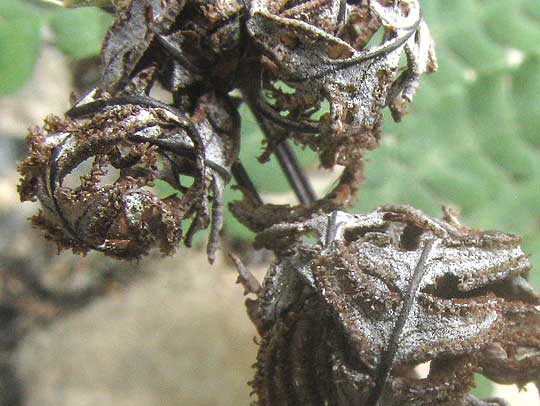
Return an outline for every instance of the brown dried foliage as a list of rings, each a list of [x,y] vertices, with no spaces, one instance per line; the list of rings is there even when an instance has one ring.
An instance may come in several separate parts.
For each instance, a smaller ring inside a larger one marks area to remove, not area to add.
[[[245,67],[243,76],[249,79],[240,85],[245,101],[251,108],[267,137],[267,148],[260,160],[265,161],[278,144],[288,139],[318,152],[322,167],[330,168],[338,164],[346,167],[337,185],[327,196],[309,206],[295,206],[269,207],[275,214],[268,216],[261,215],[261,209],[247,199],[239,205],[234,205],[230,208],[240,220],[254,231],[258,231],[278,222],[294,221],[321,210],[326,211],[341,208],[351,203],[363,178],[362,159],[366,152],[379,146],[382,128],[382,111],[387,105],[398,122],[406,112],[406,106],[414,97],[421,75],[436,70],[437,64],[429,31],[423,19],[417,2],[411,2],[405,9],[402,2],[385,3],[377,1],[348,2],[328,0],[316,0],[300,2],[253,0],[249,11],[250,17],[246,23],[247,30],[253,41],[248,48],[252,60],[260,62]],[[368,43],[381,31],[381,43],[371,47]],[[407,56],[406,66],[399,65],[402,54]],[[329,110],[325,112],[325,102]]]
[[[327,196],[309,205],[275,207],[253,202],[248,196],[230,208],[245,225],[257,231],[279,222],[304,218],[312,213],[344,207],[352,201],[362,180],[362,159],[366,151],[378,146],[382,122],[382,109],[389,105],[396,119],[401,119],[405,106],[413,97],[421,74],[435,70],[436,66],[430,35],[416,2],[348,2],[335,0],[294,2],[254,0],[248,3],[238,0],[188,1],[184,0],[136,0],[118,7],[115,22],[108,34],[102,51],[103,71],[100,85],[95,94],[107,94],[104,100],[90,95],[90,106],[77,105],[70,113],[70,119],[46,123],[47,128],[30,134],[33,159],[37,159],[41,149],[37,144],[56,137],[55,132],[75,132],[67,137],[86,151],[84,157],[109,154],[98,151],[91,153],[91,144],[108,132],[118,132],[114,142],[120,142],[132,129],[125,127],[130,108],[151,109],[155,112],[175,111],[184,128],[197,127],[199,120],[210,119],[199,107],[202,102],[206,109],[226,110],[232,121],[235,128],[222,131],[209,122],[209,130],[221,138],[226,162],[215,162],[226,171],[236,159],[237,139],[238,124],[233,111],[238,102],[228,94],[234,88],[241,89],[242,99],[253,110],[267,138],[267,150],[260,159],[264,162],[277,145],[291,139],[318,152],[323,166],[345,165],[345,169],[336,187]],[[204,167],[191,168],[201,189],[188,203],[161,202],[144,195],[145,205],[153,206],[152,218],[164,217],[146,226],[127,227],[126,219],[113,226],[109,220],[119,208],[105,209],[104,200],[112,201],[133,187],[140,187],[157,176],[153,174],[145,181],[117,183],[114,199],[110,191],[94,194],[90,183],[98,181],[98,174],[111,158],[102,163],[96,161],[96,167],[76,196],[60,196],[60,187],[45,191],[46,173],[47,165],[34,166],[30,177],[24,173],[22,198],[28,200],[39,194],[26,184],[34,177],[42,179],[41,201],[46,214],[36,218],[35,223],[47,229],[50,237],[79,251],[95,248],[116,256],[136,257],[147,252],[150,246],[157,244],[168,254],[181,238],[180,221],[195,212],[193,232],[208,225],[206,205],[207,195],[220,196],[229,176],[217,175],[217,181],[205,181]],[[104,223],[95,222],[94,230],[79,229],[81,205],[68,202],[85,194],[103,200],[96,205],[106,211],[96,214]],[[148,155],[149,162],[162,152],[158,148],[147,152],[131,137],[131,154]],[[172,101],[165,102],[151,98],[150,93],[157,83],[170,94]],[[207,163],[208,146],[194,145],[198,159]],[[382,32],[382,44],[368,47],[368,42],[378,31]],[[330,110],[317,119],[313,118],[326,100]],[[294,90],[288,94],[275,87],[278,80]],[[71,204],[73,213],[63,213],[58,207]],[[400,56],[407,55],[407,63],[400,74]],[[65,163],[63,177],[77,166]],[[216,246],[214,233],[208,250],[212,253]],[[140,235],[133,240],[125,235],[134,232]],[[196,144],[195,134],[184,135]],[[216,217],[216,231],[221,227],[221,219]],[[125,117],[112,117],[124,110]],[[156,138],[168,137],[167,130]],[[169,176],[169,181],[175,186],[178,182]],[[80,125],[82,114],[87,121]],[[22,169],[32,166],[29,160]]]
[[[48,118],[43,127],[29,131],[30,157],[21,164],[21,200],[39,200],[43,209],[32,220],[62,247],[81,253],[93,248],[119,258],[137,258],[156,246],[170,254],[182,239],[188,246],[196,230],[211,227],[207,256],[213,261],[223,220],[223,190],[234,172],[245,199],[230,206],[237,219],[258,234],[254,245],[273,249],[278,258],[267,274],[262,287],[234,256],[245,291],[258,297],[248,301],[248,311],[262,338],[252,385],[260,406],[304,405],[371,406],[410,405],[471,406],[506,405],[501,398],[483,401],[469,395],[477,371],[498,382],[523,384],[540,378],[539,300],[526,280],[530,265],[515,236],[463,227],[449,210],[441,221],[408,206],[386,206],[368,215],[350,215],[336,211],[352,202],[363,179],[363,157],[379,145],[384,107],[389,108],[395,121],[401,121],[418,87],[420,76],[437,70],[432,40],[417,0],[133,0],[120,6],[102,50],[103,72],[99,86],[74,105],[63,118]],[[336,187],[324,197],[296,205],[265,205],[242,173],[238,160],[240,120],[236,109],[242,101],[251,109],[266,137],[266,148],[259,160],[263,163],[290,140],[318,153],[323,168],[345,167]],[[168,182],[180,193],[160,200],[151,189],[157,179]],[[91,166],[74,186],[67,180],[88,160]],[[429,361],[429,376],[418,378],[414,367]],[[180,175],[194,177],[193,185],[183,185]],[[159,100],[152,91],[159,87],[166,96]],[[183,221],[192,219],[188,231],[183,233]],[[306,234],[316,238],[316,243],[305,240]]]
[[[260,406],[295,405],[480,405],[485,403],[469,395],[474,382],[473,375],[478,371],[496,382],[524,384],[538,378],[540,363],[539,299],[525,279],[530,267],[529,260],[519,247],[520,239],[513,235],[475,230],[461,225],[449,214],[442,220],[429,217],[409,206],[387,206],[367,215],[352,215],[341,212],[314,217],[304,222],[275,225],[258,235],[256,243],[276,251],[277,260],[268,273],[255,301],[248,299],[249,314],[259,330],[261,341],[253,384]],[[415,366],[430,361],[429,375],[423,379],[416,375]],[[433,247],[426,253],[420,279],[417,265],[428,244]],[[415,289],[409,289],[416,277],[419,286]],[[315,237],[316,242],[302,241],[307,236]],[[496,399],[493,404],[505,404]]]
[[[213,231],[209,243],[209,257],[213,259],[216,246],[217,234],[222,224],[223,208],[221,201],[222,189],[230,176],[227,169],[236,158],[238,137],[234,114],[212,96],[202,96],[191,118],[169,107],[157,105],[153,107],[140,105],[145,99],[112,99],[106,94],[92,94],[76,105],[69,114],[78,118],[48,117],[43,128],[34,128],[29,135],[30,157],[19,166],[22,178],[19,188],[22,201],[39,199],[42,207],[39,214],[33,217],[33,223],[46,231],[46,236],[57,242],[60,248],[70,248],[83,254],[92,248],[118,258],[135,258],[145,254],[154,246],[158,246],[164,254],[171,254],[183,237],[182,220],[192,218],[192,223],[184,239],[188,246],[195,231],[207,227],[213,219]],[[156,196],[152,187],[156,178],[165,181],[182,193],[161,200]],[[86,173],[79,173],[81,180],[74,185],[68,185],[65,178],[84,163],[89,167]],[[192,185],[183,185],[180,175],[192,178]],[[214,206],[211,211],[207,202],[214,200]],[[87,109],[98,109],[88,116]]]

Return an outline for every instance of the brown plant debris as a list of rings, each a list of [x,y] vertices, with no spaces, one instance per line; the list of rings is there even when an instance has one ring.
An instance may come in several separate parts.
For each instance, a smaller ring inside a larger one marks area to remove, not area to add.
[[[81,253],[93,248],[117,257],[139,257],[153,245],[159,245],[164,253],[171,253],[183,234],[180,222],[185,216],[194,218],[185,240],[188,244],[195,231],[208,226],[208,196],[213,196],[215,214],[208,251],[212,261],[222,220],[222,191],[228,179],[228,169],[237,158],[239,124],[235,109],[242,100],[252,109],[268,141],[262,162],[275,150],[287,150],[281,143],[289,139],[315,150],[326,169],[338,164],[346,166],[337,187],[321,200],[308,193],[299,206],[265,206],[248,198],[257,194],[242,187],[247,199],[232,206],[232,210],[243,223],[256,232],[278,222],[299,220],[317,211],[335,210],[350,204],[362,180],[362,158],[366,151],[379,146],[383,107],[389,106],[396,120],[400,120],[417,89],[420,76],[437,68],[430,33],[423,19],[418,1],[272,0],[134,0],[116,5],[116,19],[105,40],[102,52],[103,73],[96,94],[75,106],[65,119],[49,118],[43,128],[30,131],[31,156],[21,167],[23,174],[21,193],[23,200],[40,199],[44,211],[34,218],[34,223],[46,229],[49,237]],[[156,179],[166,180],[185,195],[162,201],[143,189]],[[70,190],[63,179],[85,160],[93,157],[93,168],[79,187]],[[111,186],[95,186],[111,166],[123,174]],[[174,177],[184,173],[195,177],[194,186],[187,188]],[[175,167],[166,174],[157,166],[164,162]],[[232,90],[240,89],[241,99],[230,96]],[[152,92],[159,87],[162,96],[157,100]],[[406,55],[406,66],[400,66],[401,55]],[[375,38],[380,32],[380,44],[371,45]]]
[[[330,167],[336,164],[346,165],[362,156],[364,152],[378,146],[381,131],[383,107],[389,106],[395,119],[399,121],[405,113],[407,103],[411,101],[418,87],[420,75],[435,71],[437,66],[431,37],[417,1],[364,1],[348,2],[335,0],[283,1],[252,0],[247,28],[258,50],[259,69],[250,68],[253,83],[249,83],[244,92],[249,103],[269,128],[270,146],[282,141],[286,129],[286,136],[319,152],[323,167]],[[372,46],[370,42],[380,32],[382,41]],[[401,55],[407,56],[406,66],[400,67]],[[326,102],[328,111],[323,107]]]
[[[239,221],[258,234],[254,245],[273,249],[277,257],[261,286],[237,258],[233,257],[246,293],[258,297],[247,301],[248,312],[262,338],[252,385],[260,406],[473,406],[506,405],[503,399],[480,400],[469,394],[477,371],[497,382],[523,384],[540,379],[540,301],[526,280],[531,264],[519,247],[520,239],[512,235],[471,229],[460,224],[450,210],[441,221],[408,206],[386,206],[363,216],[336,211],[352,202],[363,179],[363,157],[380,144],[384,108],[389,108],[395,121],[401,121],[419,86],[420,76],[438,69],[432,40],[417,0],[130,0],[116,3],[116,19],[108,33],[102,51],[103,71],[99,86],[72,107],[63,118],[48,117],[43,127],[30,130],[28,140],[30,155],[19,168],[22,177],[19,189],[21,200],[38,200],[42,208],[32,221],[61,247],[84,253],[93,248],[118,258],[138,258],[156,246],[169,255],[182,240],[189,246],[196,231],[210,227],[207,255],[213,261],[223,220],[223,190],[233,173],[245,198],[229,207]],[[260,163],[276,152],[301,205],[265,205],[238,159],[240,119],[236,108],[243,102],[251,109],[267,141]],[[345,167],[337,184],[324,198],[316,199],[287,145],[290,140],[316,152],[323,168]],[[170,196],[159,198],[153,188],[161,181],[173,187]],[[415,366],[430,362],[428,377],[417,377]]]
[[[308,205],[262,207],[246,198],[230,207],[240,221],[254,231],[259,231],[273,224],[301,219],[318,211],[328,211],[345,207],[352,202],[363,179],[363,158],[367,151],[378,147],[382,129],[382,110],[388,105],[395,120],[399,122],[406,113],[406,107],[415,95],[421,74],[436,71],[437,65],[431,37],[417,1],[361,1],[349,2],[333,0],[291,1],[252,0],[246,26],[252,40],[248,47],[249,59],[260,63],[243,64],[242,77],[247,78],[240,86],[244,100],[252,110],[267,138],[267,149],[260,159],[264,162],[280,143],[290,139],[317,152],[323,167],[330,168],[337,164],[346,166],[337,186],[325,196]],[[406,56],[406,66],[401,66],[402,55]],[[380,44],[375,40],[380,33]]]
[[[192,117],[146,97],[114,97],[96,90],[73,107],[65,118],[47,117],[44,127],[31,130],[28,139],[31,156],[19,166],[22,176],[19,192],[23,201],[38,199],[42,207],[39,214],[33,217],[33,224],[46,230],[46,236],[58,243],[60,248],[69,248],[82,253],[95,249],[118,258],[135,258],[145,254],[154,246],[158,246],[164,254],[171,254],[182,237],[188,246],[195,231],[211,226],[209,257],[213,260],[218,232],[221,227],[223,214],[222,191],[230,177],[229,170],[231,163],[236,160],[238,136],[233,110],[210,94],[201,96]],[[157,198],[153,187],[156,180],[167,182],[180,192],[164,199]],[[182,221],[191,218],[192,222],[185,237],[182,230]]]
[[[107,34],[102,51],[103,72],[98,89],[68,112],[66,119],[48,118],[43,128],[29,132],[30,157],[22,166],[21,197],[25,200],[39,199],[44,208],[33,222],[46,230],[48,237],[81,253],[94,248],[117,257],[138,257],[157,244],[164,253],[170,253],[183,236],[181,220],[190,216],[194,220],[185,238],[188,245],[195,231],[209,225],[208,197],[212,196],[215,214],[208,250],[212,261],[222,220],[222,193],[229,176],[228,169],[237,158],[239,121],[235,109],[242,100],[252,109],[268,141],[262,162],[288,138],[319,152],[321,164],[328,168],[338,164],[346,166],[336,188],[320,200],[308,193],[299,206],[268,206],[248,198],[257,194],[241,186],[247,197],[231,207],[236,217],[255,232],[277,223],[303,219],[318,211],[331,211],[350,204],[362,180],[362,159],[365,152],[379,145],[383,107],[389,106],[396,120],[401,119],[418,86],[420,75],[437,69],[432,40],[417,1],[271,0],[135,0],[117,4],[115,22]],[[184,196],[159,200],[147,188],[156,179],[166,180]],[[77,188],[70,188],[63,180],[79,165],[92,158],[92,168]],[[179,184],[179,173],[195,177],[192,187]],[[105,179],[110,167],[122,173],[111,185]],[[240,89],[241,99],[229,96],[233,89]],[[159,87],[160,100],[150,93]],[[406,55],[406,66],[400,66],[401,55]],[[380,44],[373,43],[380,32]]]
[[[505,401],[496,399],[480,401],[469,394],[474,382],[474,373],[478,372],[497,382],[523,385],[540,377],[540,312],[539,299],[525,280],[531,264],[519,246],[521,238],[508,234],[467,228],[448,215],[442,220],[430,217],[408,206],[384,206],[367,215],[355,215],[338,212],[316,216],[306,221],[276,225],[257,235],[257,244],[274,250],[278,258],[267,274],[256,300],[248,300],[248,311],[262,338],[256,366],[256,375],[252,384],[260,406],[303,405],[370,405],[443,405],[450,406],[505,405]],[[429,375],[423,379],[416,375],[415,366],[430,361]]]

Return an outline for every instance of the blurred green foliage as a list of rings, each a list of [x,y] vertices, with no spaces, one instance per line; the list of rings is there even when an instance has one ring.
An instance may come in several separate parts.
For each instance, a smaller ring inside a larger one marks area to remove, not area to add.
[[[19,1],[15,0],[0,0],[0,95],[7,94],[13,92],[23,85],[32,74],[33,69],[41,48],[41,19],[34,9]]]
[[[100,10],[93,8],[81,8],[76,10],[66,9],[61,9],[52,14],[49,20],[50,26],[55,36],[55,42],[57,47],[64,53],[70,57],[75,58],[84,58],[98,55],[100,51],[104,35],[112,22],[112,17],[108,14]]]
[[[43,42],[50,36],[52,42],[65,54],[71,58],[84,58],[99,55],[104,34],[112,22],[112,17],[106,13],[96,8],[86,8],[69,10],[56,6],[50,6],[43,2],[26,0],[0,0],[0,96],[13,93],[20,89],[32,75],[37,60],[40,54]]]

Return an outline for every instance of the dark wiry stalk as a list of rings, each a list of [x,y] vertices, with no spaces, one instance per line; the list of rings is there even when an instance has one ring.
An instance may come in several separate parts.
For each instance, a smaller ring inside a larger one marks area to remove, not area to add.
[[[275,153],[279,163],[289,183],[294,190],[297,197],[301,204],[308,205],[314,202],[317,198],[315,193],[304,171],[299,165],[295,155],[287,141],[284,141],[279,144],[276,147]]]
[[[379,406],[384,396],[384,391],[393,366],[394,360],[398,351],[402,332],[414,304],[421,281],[427,269],[425,265],[433,246],[435,240],[431,239],[426,241],[418,262],[416,266],[409,285],[402,308],[391,335],[387,350],[382,354],[377,373],[375,388],[371,392],[367,404],[371,406]]]
[[[237,161],[232,165],[231,170],[233,177],[244,193],[248,194],[251,199],[258,205],[262,205],[263,201],[258,192],[256,188],[248,174],[245,168],[241,162]]]
[[[275,148],[275,153],[281,168],[300,203],[307,206],[317,200],[316,195],[305,173],[298,163],[297,159],[286,139],[283,139]],[[251,85],[242,89],[246,103],[254,115],[261,130],[267,139],[272,139],[269,135],[271,131],[263,114],[260,109],[261,104],[259,100],[260,94],[260,90]],[[261,72],[252,70],[245,73],[256,82],[247,79],[246,83],[260,83],[255,79],[260,79]],[[287,127],[283,127],[283,131],[287,131]]]

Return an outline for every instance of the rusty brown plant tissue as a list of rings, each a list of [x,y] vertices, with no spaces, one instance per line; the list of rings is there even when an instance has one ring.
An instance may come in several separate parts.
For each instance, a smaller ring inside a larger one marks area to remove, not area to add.
[[[196,232],[210,227],[207,249],[209,261],[214,261],[223,220],[223,192],[233,177],[244,198],[230,205],[231,213],[256,234],[255,246],[273,250],[276,258],[261,286],[237,258],[233,257],[248,295],[247,312],[261,335],[253,382],[254,406],[507,406],[505,399],[479,399],[470,394],[476,372],[500,383],[524,385],[540,379],[540,302],[527,280],[531,265],[520,247],[520,237],[500,232],[476,230],[459,223],[455,212],[446,208],[440,220],[409,206],[384,205],[370,214],[349,214],[341,210],[353,201],[363,180],[363,157],[381,143],[384,108],[388,108],[394,121],[403,120],[424,75],[438,70],[434,44],[418,0],[134,0],[116,4],[116,18],[103,44],[101,80],[91,92],[74,101],[64,117],[51,117],[28,134],[30,156],[21,165],[20,199],[40,201],[41,209],[32,221],[60,246],[82,254],[92,249],[117,258],[139,258],[155,247],[170,255],[182,241],[189,246]],[[239,159],[241,118],[237,108],[243,103],[252,111],[265,137],[261,166],[276,153],[301,204],[264,204]],[[343,167],[339,180],[324,197],[313,196],[287,144],[292,142],[317,153],[322,168]],[[158,182],[167,183],[174,193],[160,197],[154,189]],[[430,363],[426,377],[417,375],[418,364]]]

